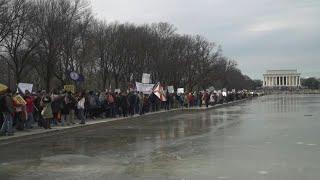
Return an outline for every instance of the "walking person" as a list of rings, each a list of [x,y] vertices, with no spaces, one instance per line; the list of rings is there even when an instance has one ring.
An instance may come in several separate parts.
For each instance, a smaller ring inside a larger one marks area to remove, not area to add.
[[[170,110],[170,103],[171,99],[170,94],[167,89],[166,92],[166,101],[164,102],[165,104],[165,110]]]
[[[120,103],[122,111],[123,117],[127,117],[128,111],[128,103],[127,94],[124,92],[123,92],[120,98]]]
[[[141,92],[138,94],[139,104],[139,113],[140,115],[144,114],[144,96],[143,92]]]
[[[59,92],[55,91],[54,92],[51,96],[51,104],[52,108],[51,106],[53,112],[53,116],[54,116],[52,120],[51,119],[51,124],[54,125],[58,125],[58,123],[61,119],[61,113],[62,99],[58,93]]]
[[[0,131],[0,135],[5,135],[10,136],[14,135],[13,128],[13,117],[14,109],[12,101],[12,95],[9,89],[7,89],[5,93],[0,99],[0,114],[3,118],[3,122]]]
[[[75,98],[74,97],[71,92],[68,92],[67,95],[68,101],[69,101],[67,105],[67,106],[69,109],[69,115],[67,119],[67,124],[68,124],[72,125],[76,123],[74,121],[75,119],[75,111],[77,103]]]
[[[115,118],[115,103],[113,95],[110,93],[108,93],[107,96],[107,102],[110,109],[110,116],[111,118]]]
[[[18,94],[16,94],[13,98],[13,106],[15,111],[14,114],[13,120],[13,124],[17,130],[22,131],[24,130],[25,125],[25,121],[27,120],[26,103],[24,99]]]
[[[136,97],[135,96],[133,93],[134,92],[129,92],[128,96],[127,97],[129,104],[129,110],[130,116],[133,116],[135,112]]]
[[[25,128],[27,129],[29,129],[34,128],[32,126],[34,122],[34,107],[35,107],[34,103],[35,99],[28,90],[27,92],[26,90],[26,93],[25,100],[27,104],[26,105],[27,119],[25,123]]]
[[[85,124],[85,117],[84,113],[85,109],[85,97],[84,93],[80,93],[82,94],[80,96],[77,104],[78,116],[80,119],[80,124]]]
[[[70,126],[69,118],[70,114],[69,116],[70,112],[70,101],[68,95],[66,94],[63,99],[61,109],[61,126],[63,126],[65,125],[66,122],[68,126],[69,124]]]
[[[209,104],[209,96],[208,92],[205,92],[202,97],[202,100],[207,108],[208,108]]]
[[[43,120],[42,125],[44,128],[45,129],[51,129],[51,122],[54,117],[52,109],[51,100],[51,98],[47,96],[43,98],[42,103],[43,108],[41,112],[42,118]]]

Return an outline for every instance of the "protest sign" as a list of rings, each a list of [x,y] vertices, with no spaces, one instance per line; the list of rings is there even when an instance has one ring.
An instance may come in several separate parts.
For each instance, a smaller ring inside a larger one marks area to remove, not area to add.
[[[162,86],[161,85],[159,81],[157,84],[153,89],[154,90],[152,90],[155,95],[162,101],[167,101],[167,99],[164,91]]]
[[[113,92],[117,93],[121,93],[121,90],[119,89],[115,89],[115,91]]]
[[[183,94],[184,92],[184,88],[178,88],[177,91],[178,94]]]
[[[139,92],[143,92],[145,94],[151,94],[154,86],[154,84],[147,84],[136,82],[136,90]]]
[[[146,73],[143,73],[142,78],[142,83],[146,84],[151,83],[151,75]]]
[[[0,83],[0,93],[6,92],[5,91],[9,88],[5,85]]]
[[[13,97],[13,101],[18,105],[26,105],[27,104],[25,100],[19,95],[17,95]]]
[[[64,85],[64,90],[68,92],[75,93],[75,86],[73,85]]]
[[[211,86],[208,88],[209,92],[212,92],[216,89],[212,86]]]
[[[168,92],[172,94],[173,92],[174,94],[174,86],[168,86],[167,88]]]
[[[33,84],[25,83],[19,83],[18,86],[19,89],[24,95],[27,89],[30,93],[32,92]]]

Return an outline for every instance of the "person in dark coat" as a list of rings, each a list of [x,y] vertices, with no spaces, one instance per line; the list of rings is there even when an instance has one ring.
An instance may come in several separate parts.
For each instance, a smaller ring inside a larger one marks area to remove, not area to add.
[[[62,102],[61,115],[61,124],[63,127],[66,121],[68,126],[69,124],[70,126],[70,112],[72,107],[71,103],[72,103],[70,98],[68,94],[66,94],[63,98]]]
[[[129,93],[127,99],[128,97],[129,107],[129,112],[131,116],[133,116],[135,111],[136,98],[133,92],[131,92]]]
[[[0,100],[0,114],[3,118],[3,122],[1,127],[0,125],[0,135],[7,135],[9,136],[14,135],[13,128],[13,117],[14,109],[12,99],[12,95],[9,89],[7,89],[5,93],[6,94],[2,96]]]
[[[51,107],[53,115],[53,117],[51,121],[52,121],[51,124],[54,125],[58,125],[58,123],[61,119],[61,115],[62,103],[63,98],[59,95],[57,91],[55,91],[54,94],[51,95]]]
[[[123,116],[126,117],[127,117],[128,111],[128,98],[126,93],[125,92],[121,94],[120,99],[120,104],[122,111]]]

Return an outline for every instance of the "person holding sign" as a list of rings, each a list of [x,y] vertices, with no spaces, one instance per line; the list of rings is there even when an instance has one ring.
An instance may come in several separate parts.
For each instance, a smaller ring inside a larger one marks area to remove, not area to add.
[[[24,100],[20,94],[16,94],[13,98],[13,104],[15,109],[14,118],[14,122],[16,129],[22,131],[24,130],[25,122],[27,119],[26,105],[26,101]]]

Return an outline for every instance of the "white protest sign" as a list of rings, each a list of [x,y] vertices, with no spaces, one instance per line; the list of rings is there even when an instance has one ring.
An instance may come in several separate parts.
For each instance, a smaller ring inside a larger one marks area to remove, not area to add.
[[[146,84],[151,83],[151,75],[146,73],[143,73],[142,78],[142,83]]]
[[[31,93],[33,88],[33,84],[25,83],[20,83],[19,82],[18,87],[23,94],[25,94],[26,89],[27,90]]]
[[[215,90],[216,89],[212,86],[211,86],[207,89],[211,92]]]
[[[151,94],[154,86],[154,84],[147,84],[136,82],[136,90],[139,92],[143,92],[145,94]]]
[[[168,86],[167,89],[169,93],[174,93],[174,86]]]
[[[226,97],[227,96],[227,92],[223,91],[222,94],[222,96]]]
[[[177,91],[178,94],[183,94],[184,92],[184,88],[178,88]]]
[[[119,89],[115,89],[114,92],[116,93],[120,93],[122,91]]]

